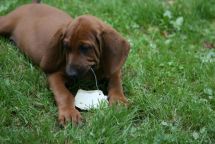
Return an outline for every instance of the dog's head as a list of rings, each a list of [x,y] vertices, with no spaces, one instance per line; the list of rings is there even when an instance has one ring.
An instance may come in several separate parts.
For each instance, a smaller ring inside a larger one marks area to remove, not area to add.
[[[130,47],[127,41],[116,31],[111,27],[101,21],[95,17],[91,16],[80,16],[73,21],[68,27],[65,33],[63,41],[64,48],[66,52],[66,72],[68,76],[73,77],[80,77],[87,73],[90,69],[92,67],[98,68],[102,68],[105,75],[109,76],[117,71],[119,71],[127,57]]]

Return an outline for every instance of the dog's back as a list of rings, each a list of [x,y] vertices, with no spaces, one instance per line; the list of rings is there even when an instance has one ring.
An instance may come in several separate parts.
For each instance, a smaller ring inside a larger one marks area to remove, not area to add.
[[[0,34],[6,34],[10,36],[15,42],[18,47],[37,64],[40,65],[45,53],[48,53],[45,51],[50,51],[50,46],[54,46],[54,44],[52,39],[58,39],[56,34],[61,30],[59,29],[65,28],[72,20],[72,18],[67,14],[60,10],[50,6],[44,4],[40,4],[32,3],[34,4],[30,4],[24,5],[11,12],[6,16],[0,17]],[[52,47],[52,51],[55,50]]]

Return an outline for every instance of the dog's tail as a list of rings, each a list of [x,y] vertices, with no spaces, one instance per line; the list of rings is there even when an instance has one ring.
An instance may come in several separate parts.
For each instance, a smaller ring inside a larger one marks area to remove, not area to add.
[[[32,3],[40,3],[42,1],[40,0],[32,0]]]

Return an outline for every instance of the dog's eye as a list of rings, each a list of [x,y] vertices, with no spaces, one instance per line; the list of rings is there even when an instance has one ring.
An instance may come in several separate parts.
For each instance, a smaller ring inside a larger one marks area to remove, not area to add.
[[[80,52],[84,54],[88,54],[91,50],[91,46],[87,45],[80,45],[79,49],[80,47]]]

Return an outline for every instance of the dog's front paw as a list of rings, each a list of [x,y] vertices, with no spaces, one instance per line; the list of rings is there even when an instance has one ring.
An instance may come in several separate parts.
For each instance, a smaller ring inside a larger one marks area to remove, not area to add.
[[[82,120],[82,118],[80,112],[74,108],[61,108],[63,109],[59,109],[59,115],[58,119],[60,124],[63,125],[67,124],[66,123],[66,122],[70,122],[70,121],[74,124],[76,125],[80,123]]]
[[[114,104],[120,103],[126,105],[124,106],[128,106],[128,101],[125,96],[110,96],[109,99],[109,105],[112,106]]]

